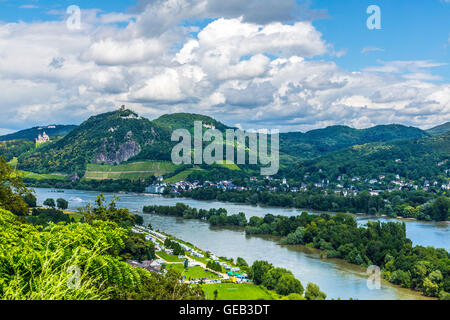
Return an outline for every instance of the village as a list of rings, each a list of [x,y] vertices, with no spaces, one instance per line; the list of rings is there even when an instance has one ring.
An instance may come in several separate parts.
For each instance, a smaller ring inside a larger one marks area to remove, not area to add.
[[[323,179],[313,182],[309,175],[304,176],[303,182],[288,180],[286,178],[278,179],[268,176],[262,178],[252,177],[247,180],[243,185],[239,185],[235,182],[231,180],[222,180],[217,182],[205,181],[202,183],[198,181],[180,181],[171,183],[165,182],[163,177],[159,176],[156,183],[149,186],[145,189],[145,193],[158,194],[168,193],[177,194],[186,191],[190,191],[198,189],[213,188],[219,189],[225,191],[265,191],[274,193],[281,192],[304,192],[310,190],[315,190],[338,194],[344,196],[356,196],[363,190],[368,190],[371,195],[378,195],[382,192],[390,192],[406,190],[411,191],[418,190],[422,190],[426,192],[435,192],[450,190],[450,179],[439,181],[430,179],[423,177],[418,181],[410,181],[402,177],[398,174],[394,175],[387,175],[381,174],[374,178],[362,178],[358,176],[350,176],[340,175],[333,181],[329,179]],[[446,176],[450,175],[450,170],[444,170]],[[442,162],[437,165],[442,166],[446,162]]]

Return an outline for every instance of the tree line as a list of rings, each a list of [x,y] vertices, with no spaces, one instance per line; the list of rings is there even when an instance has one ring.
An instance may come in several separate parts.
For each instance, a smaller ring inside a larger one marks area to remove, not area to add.
[[[247,220],[244,213],[242,213],[231,215],[227,215],[227,210],[223,208],[217,209],[213,208],[209,210],[202,209],[198,210],[182,203],[178,203],[174,206],[160,206],[156,205],[150,206],[143,206],[143,212],[145,213],[182,217],[186,219],[197,219],[206,221],[212,225],[219,226],[236,226],[245,227],[247,224]]]
[[[382,192],[377,195],[373,195],[368,191],[361,192],[356,195],[350,194],[346,196],[332,192],[327,192],[316,190],[311,190],[299,192],[273,192],[252,190],[248,191],[226,191],[216,188],[204,188],[180,192],[177,196],[191,198],[197,200],[216,200],[226,202],[243,203],[255,205],[258,204],[267,206],[282,207],[291,207],[301,209],[306,209],[320,211],[335,212],[360,213],[368,215],[386,215],[390,217],[396,217],[415,218],[419,220],[436,221],[445,221],[449,219],[450,215],[450,198],[448,194],[436,194],[423,191],[406,191]]]

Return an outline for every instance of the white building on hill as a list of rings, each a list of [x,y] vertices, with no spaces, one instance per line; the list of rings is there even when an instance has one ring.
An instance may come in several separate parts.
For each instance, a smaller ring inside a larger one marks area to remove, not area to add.
[[[38,144],[50,141],[50,140],[49,136],[45,133],[45,130],[42,135],[40,134],[39,133],[37,140],[36,138],[36,143],[38,143]]]

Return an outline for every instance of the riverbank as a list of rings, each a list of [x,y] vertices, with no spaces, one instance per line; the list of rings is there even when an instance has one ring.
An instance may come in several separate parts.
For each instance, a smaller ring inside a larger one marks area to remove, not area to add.
[[[168,254],[163,250],[156,252],[156,257],[164,263],[164,268],[174,270],[181,274],[183,278],[183,282],[195,285],[201,285],[208,300],[281,300],[287,298],[261,285],[255,285],[251,280],[247,279],[248,266],[238,266],[230,259],[223,257],[218,257],[209,251],[205,251],[195,246],[172,235],[166,234],[159,231],[153,231],[141,226],[134,226],[134,232],[142,233],[153,239],[154,242],[163,247],[166,239],[182,244],[189,253],[181,259],[174,255]],[[221,272],[207,267],[207,262],[214,261],[221,266]],[[226,268],[231,269],[227,274]]]
[[[312,282],[318,284],[330,299],[347,299],[357,297],[363,300],[409,300],[424,299],[420,295],[409,290],[403,290],[394,285],[384,282],[379,290],[368,290],[367,285],[367,275],[356,271],[345,264],[330,259],[322,260],[319,255],[303,252],[292,247],[288,248],[281,246],[269,237],[249,236],[242,231],[211,226],[202,222],[177,218],[144,214],[140,214],[144,220],[144,225],[151,223],[153,227],[169,234],[174,234],[188,242],[222,256],[235,258],[242,257],[250,264],[257,260],[267,260],[276,266],[292,270],[295,276],[304,283]],[[263,216],[268,213],[266,209],[256,206],[245,206],[215,201],[199,201],[190,199],[166,198],[156,195],[128,193],[119,195],[121,200],[116,203],[119,208],[130,208],[134,213],[137,209],[140,213],[144,205],[175,205],[178,201],[199,209],[206,209],[224,207],[231,214],[243,212],[248,216]],[[413,239],[414,245],[434,245],[447,244],[450,232],[448,225],[444,227],[431,223],[426,224],[406,221],[407,237]],[[88,191],[66,190],[60,196],[69,201],[69,209],[75,211],[79,208],[95,201],[100,192]],[[50,189],[36,188],[37,203],[42,203],[45,199],[54,196]],[[269,212],[276,215],[295,216],[301,214],[297,210],[283,209],[273,209]],[[106,200],[111,201],[115,193],[104,193]]]
[[[267,215],[263,218],[251,217],[248,221],[240,215],[228,216],[226,210],[219,208],[208,210],[197,210],[181,204],[174,206],[145,206],[142,211],[147,214],[155,214],[165,216],[172,216],[184,219],[195,219],[218,227],[227,226],[245,227],[245,235],[269,235],[279,237],[279,243],[290,245],[304,244],[308,247],[319,249],[321,258],[331,257],[344,260],[353,264],[367,267],[375,263],[382,269],[381,273],[384,278],[393,284],[400,284],[405,288],[416,290],[429,296],[446,295],[446,293],[430,292],[423,279],[415,279],[395,264],[386,262],[388,258],[393,262],[398,259],[412,259],[413,263],[417,263],[425,261],[437,269],[440,275],[448,276],[445,272],[445,259],[449,256],[441,257],[443,262],[435,263],[435,258],[439,253],[439,249],[429,248],[430,253],[426,257],[416,258],[417,253],[423,255],[420,247],[409,248],[410,240],[406,238],[404,226],[392,223],[376,224],[369,224],[363,228],[354,223],[351,219],[344,219],[345,215],[327,216],[308,215],[305,211],[299,216],[287,218],[282,216]],[[411,286],[417,281],[422,281],[417,284],[421,286],[424,282],[424,287]],[[434,287],[440,283],[433,283]],[[337,235],[336,230],[341,230]],[[402,252],[400,256],[397,252]]]

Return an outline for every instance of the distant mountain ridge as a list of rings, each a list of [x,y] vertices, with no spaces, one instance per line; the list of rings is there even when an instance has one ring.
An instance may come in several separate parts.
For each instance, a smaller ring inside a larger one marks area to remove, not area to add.
[[[306,175],[310,176],[313,181],[319,181],[323,179],[335,179],[339,176],[345,175],[349,177],[360,176],[378,179],[379,175],[398,175],[404,178],[416,180],[423,177],[428,178],[440,176],[445,179],[445,170],[450,169],[450,131],[440,135],[406,140],[399,140],[388,142],[378,142],[352,146],[309,160],[300,161],[286,170],[286,175],[293,178],[302,178]]]
[[[75,128],[78,126],[74,125],[47,125],[47,126],[28,128],[30,129],[21,130],[17,132],[1,136],[0,137],[0,141],[23,140],[33,141],[37,138],[39,134],[43,134],[44,131],[50,138],[55,137],[61,136],[65,136]]]
[[[305,133],[298,132],[284,133],[280,133],[280,150],[290,155],[302,158],[313,158],[331,152],[345,148],[350,146],[374,142],[386,142],[401,139],[405,139],[422,138],[430,135],[421,129],[395,124],[389,125],[380,125],[366,129],[356,129],[346,126],[332,126],[322,129],[311,130]]]
[[[430,129],[426,130],[429,134],[434,135],[439,135],[443,133],[449,132],[450,130],[450,122],[447,122],[447,123],[434,127]]]

